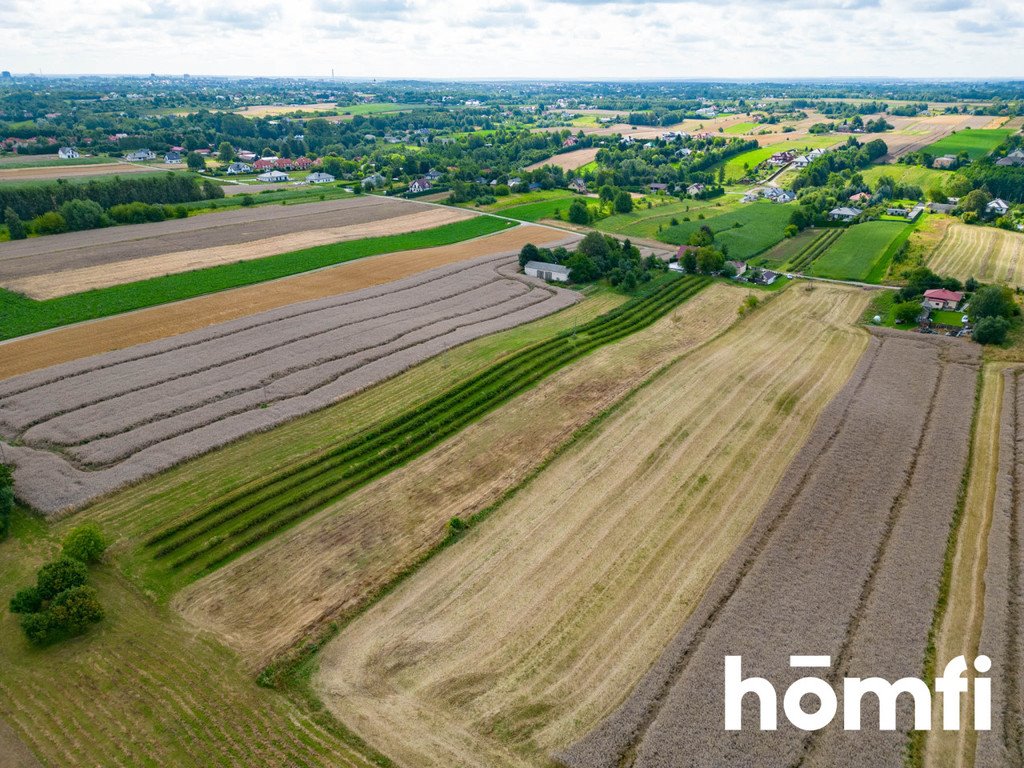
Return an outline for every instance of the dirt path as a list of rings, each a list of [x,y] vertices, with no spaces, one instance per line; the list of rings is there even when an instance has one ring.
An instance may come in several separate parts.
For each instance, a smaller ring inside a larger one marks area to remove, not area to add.
[[[41,764],[31,751],[8,724],[0,720],[0,752],[3,768],[41,768]]]
[[[388,282],[433,268],[490,254],[518,250],[528,242],[550,246],[564,242],[574,235],[539,227],[522,226],[496,234],[452,245],[369,257],[322,270],[76,325],[0,344],[0,379],[60,363],[167,337],[294,303],[335,295]]]

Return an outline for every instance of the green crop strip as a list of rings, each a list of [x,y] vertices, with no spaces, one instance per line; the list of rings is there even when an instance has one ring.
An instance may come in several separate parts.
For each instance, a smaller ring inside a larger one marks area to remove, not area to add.
[[[448,245],[497,232],[515,226],[513,222],[490,216],[481,216],[422,231],[350,241],[300,250],[268,257],[164,276],[40,301],[0,288],[0,339],[8,339],[69,324],[108,316],[276,279],[379,254]]]
[[[833,243],[842,235],[843,229],[832,229],[824,232],[802,249],[786,268],[790,271],[801,272],[807,268]]]
[[[198,578],[214,570],[344,496],[421,455],[492,410],[540,382],[550,374],[598,348],[647,327],[708,285],[708,278],[688,276],[661,284],[647,295],[638,297],[591,321],[525,349],[426,402],[312,458],[286,468],[253,485],[226,496],[177,523],[152,533],[144,544],[152,556],[172,571]]]

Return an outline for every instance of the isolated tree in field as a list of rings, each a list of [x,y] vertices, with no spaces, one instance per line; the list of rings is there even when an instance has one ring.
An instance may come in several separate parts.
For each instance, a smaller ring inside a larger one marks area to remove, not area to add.
[[[582,225],[588,225],[591,221],[590,213],[585,203],[579,199],[575,199],[571,204],[568,211],[568,221],[575,224]]]
[[[62,556],[56,560],[41,567],[37,575],[37,589],[42,600],[49,600],[65,590],[85,584],[88,574],[85,564],[78,560]]]
[[[89,564],[99,562],[107,545],[98,527],[93,524],[84,524],[73,529],[64,539],[62,551],[64,556]]]
[[[630,213],[633,209],[633,203],[632,198],[628,192],[623,190],[616,195],[614,203],[614,209],[616,213]]]
[[[229,162],[233,160],[235,156],[234,150],[230,142],[225,141],[220,143],[218,150],[218,158],[223,162]]]
[[[915,322],[922,311],[922,305],[915,301],[908,301],[896,304],[893,311],[895,321],[900,324],[910,324]]]
[[[1005,317],[985,317],[978,322],[974,328],[972,336],[975,341],[982,344],[1001,344],[1006,340],[1007,334],[1010,327],[1010,323]]]
[[[11,240],[17,240],[26,239],[28,235],[27,230],[23,222],[17,214],[12,208],[8,207],[5,210],[5,223],[9,232],[9,236]]]
[[[195,152],[190,152],[186,158],[187,167],[191,170],[196,172],[206,170],[206,162],[203,156]]]
[[[535,244],[527,243],[522,248],[519,255],[519,264],[521,268],[524,267],[527,262],[532,261],[539,260],[539,250]]]
[[[699,247],[711,246],[714,242],[714,235],[708,225],[701,225],[699,229],[695,230],[688,239],[687,244]]]

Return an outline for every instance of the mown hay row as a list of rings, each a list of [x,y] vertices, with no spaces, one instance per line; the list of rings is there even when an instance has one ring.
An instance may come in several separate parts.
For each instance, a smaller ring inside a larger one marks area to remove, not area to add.
[[[781,721],[777,732],[763,733],[756,728],[757,708],[752,696],[744,702],[745,731],[725,732],[722,721],[722,686],[724,655],[741,654],[744,674],[768,677],[780,692],[805,672],[788,668],[790,654],[827,654],[844,666],[874,666],[891,651],[900,677],[919,675],[945,540],[966,453],[951,446],[967,441],[978,356],[970,346],[881,332],[847,389],[831,404],[742,547],[720,573],[698,609],[634,693],[610,719],[559,757],[569,766],[613,766],[635,749],[635,765],[728,766],[741,753],[761,766],[790,765],[808,758],[806,734]],[[890,555],[910,547],[924,524],[929,550],[918,587],[901,604],[910,615],[898,618],[917,632],[897,648],[883,633],[893,617],[880,598],[897,590],[901,573]],[[883,758],[871,765],[901,765],[902,753],[882,737],[864,748]],[[813,751],[843,760],[834,741],[821,740]],[[941,469],[952,477],[932,493],[925,481]],[[948,422],[961,428],[941,440],[936,436]],[[938,520],[928,521],[925,508],[935,509]],[[905,734],[906,716],[898,721]]]
[[[578,301],[579,295],[513,273],[511,257],[504,255],[481,258],[463,267],[443,267],[440,276],[427,272],[385,287],[288,308],[231,324],[11,379],[0,385],[0,433],[21,443],[10,450],[19,495],[44,512],[54,513],[257,430],[265,429],[324,406],[465,341],[544,316]]]

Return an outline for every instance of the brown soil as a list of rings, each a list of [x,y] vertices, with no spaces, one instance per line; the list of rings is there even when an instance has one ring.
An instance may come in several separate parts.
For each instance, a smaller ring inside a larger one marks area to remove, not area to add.
[[[185,166],[151,166],[122,162],[59,166],[28,167],[24,168],[11,166],[0,168],[0,183],[36,180],[46,180],[62,178],[163,172],[177,170],[183,170]]]
[[[584,148],[577,150],[555,155],[545,160],[533,164],[525,168],[526,171],[532,171],[547,165],[554,166],[567,170],[574,170],[587,164],[595,159],[599,148]]]

